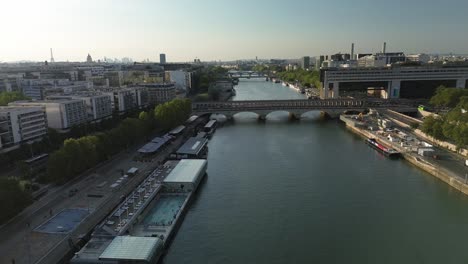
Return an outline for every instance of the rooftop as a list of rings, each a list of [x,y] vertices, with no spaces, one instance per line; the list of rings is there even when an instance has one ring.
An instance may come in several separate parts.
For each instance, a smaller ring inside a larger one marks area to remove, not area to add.
[[[164,180],[164,182],[194,182],[195,180],[203,170],[205,168],[207,161],[199,159],[188,159],[184,160],[181,160],[177,165],[171,172]]]
[[[205,145],[207,144],[208,140],[203,138],[192,137],[187,140],[177,151],[178,155],[179,154],[198,155]]]
[[[217,121],[215,120],[210,120],[205,126],[205,128],[211,128],[215,125]]]
[[[164,137],[158,137],[154,138],[151,142],[148,143],[138,150],[138,152],[142,154],[146,154],[153,153],[157,151],[168,142],[170,141],[171,137],[167,135],[162,136]]]
[[[185,126],[181,125],[177,127],[170,131],[169,134],[178,134],[182,132],[185,128]]]
[[[116,260],[139,261],[150,261],[157,252],[162,246],[162,242],[159,238],[155,237],[139,237],[123,236],[119,236],[114,238],[110,244],[100,256],[99,259],[104,260]]]
[[[41,107],[36,107],[32,106],[30,107],[12,106],[0,106],[0,112],[6,113],[14,111],[23,111],[32,110],[36,111],[39,110],[43,110],[43,108]]]

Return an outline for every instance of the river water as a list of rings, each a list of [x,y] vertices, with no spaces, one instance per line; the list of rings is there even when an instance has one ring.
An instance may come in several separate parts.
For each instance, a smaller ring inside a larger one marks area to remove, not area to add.
[[[350,133],[337,121],[326,122],[303,120],[296,122],[286,122],[284,113],[271,114],[266,122],[260,123],[247,114],[239,114],[233,122],[229,122],[219,128],[209,144],[209,161],[208,176],[200,187],[190,208],[164,259],[163,263],[266,263],[468,263],[468,199],[442,182],[401,160],[389,160],[366,145],[362,139]],[[304,97],[290,89],[279,84],[251,79],[240,82],[235,100],[278,99],[299,99]]]

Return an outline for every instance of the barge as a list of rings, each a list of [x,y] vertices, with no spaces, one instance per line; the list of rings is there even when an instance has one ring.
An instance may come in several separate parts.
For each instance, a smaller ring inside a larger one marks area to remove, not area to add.
[[[382,153],[386,156],[392,158],[396,158],[400,157],[400,153],[394,149],[391,148],[387,148],[387,147],[379,143],[376,139],[372,138],[368,138],[367,140],[366,138],[366,143],[375,149]]]

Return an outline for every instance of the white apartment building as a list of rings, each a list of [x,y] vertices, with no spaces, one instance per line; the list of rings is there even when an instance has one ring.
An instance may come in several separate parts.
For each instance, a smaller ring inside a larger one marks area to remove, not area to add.
[[[0,150],[10,149],[24,142],[36,141],[42,139],[47,133],[47,120],[44,107],[14,107],[10,106],[8,107],[0,107]]]
[[[60,130],[66,130],[74,126],[86,123],[88,119],[85,102],[82,100],[68,100],[55,100],[33,101],[21,101],[13,102],[8,105],[13,106],[38,106],[45,107],[47,119],[48,126],[55,129]]]
[[[50,100],[62,100],[66,99],[71,100],[81,100],[85,102],[86,106],[86,110],[88,118],[88,121],[94,121],[103,119],[112,116],[112,100],[110,95],[104,94],[100,94],[84,93],[82,94],[68,95],[48,96],[47,99]]]
[[[192,87],[192,74],[193,73],[180,70],[176,71],[166,71],[165,74],[165,80],[167,81],[175,84],[176,89],[183,90],[187,92],[189,92]]]

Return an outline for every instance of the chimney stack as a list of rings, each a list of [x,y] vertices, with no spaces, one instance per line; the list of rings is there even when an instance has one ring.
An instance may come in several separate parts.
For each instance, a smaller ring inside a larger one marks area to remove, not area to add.
[[[354,43],[353,42],[351,46],[351,50],[350,59],[353,60],[354,60]]]
[[[386,51],[386,42],[383,43],[383,48],[382,53],[384,53],[385,55]]]

